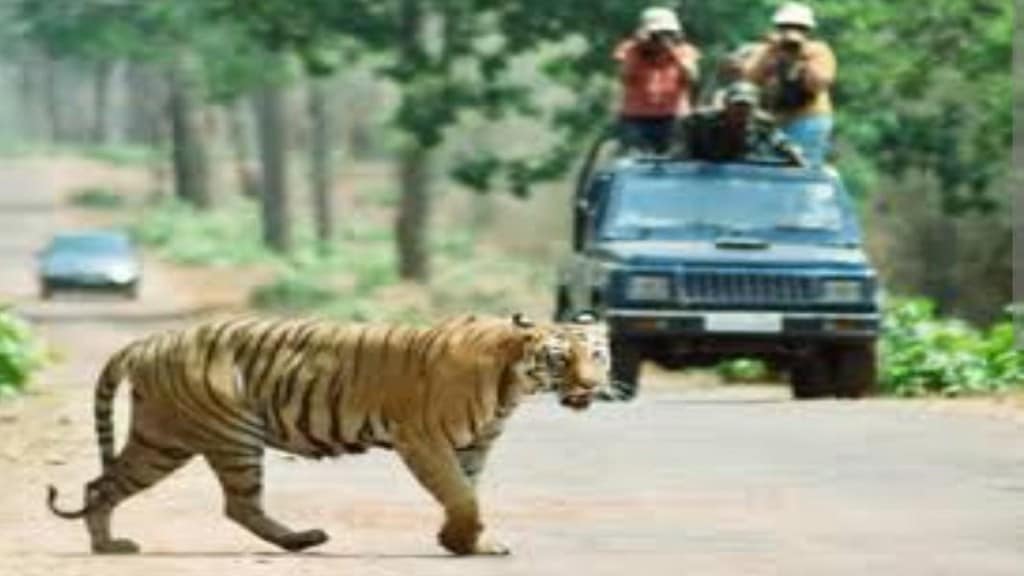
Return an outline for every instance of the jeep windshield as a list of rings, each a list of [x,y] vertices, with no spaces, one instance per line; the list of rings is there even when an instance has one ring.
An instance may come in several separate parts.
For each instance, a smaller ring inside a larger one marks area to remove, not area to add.
[[[776,178],[746,175],[694,173],[644,173],[623,175],[613,190],[600,230],[600,237],[605,240],[628,240],[648,238],[678,239],[714,237],[736,235],[752,235],[766,240],[851,242],[856,239],[840,238],[843,228],[843,214],[835,185],[827,179],[791,178]]]

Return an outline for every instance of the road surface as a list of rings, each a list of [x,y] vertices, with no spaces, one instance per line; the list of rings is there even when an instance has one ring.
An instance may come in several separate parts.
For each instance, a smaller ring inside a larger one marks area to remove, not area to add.
[[[36,324],[63,358],[40,378],[31,394],[0,405],[0,576],[292,574],[423,575],[787,575],[1024,575],[1024,420],[984,410],[961,410],[944,403],[887,401],[794,403],[782,388],[678,386],[678,378],[652,372],[652,384],[635,403],[599,405],[581,415],[559,408],[551,398],[538,398],[519,409],[494,454],[481,486],[487,525],[514,548],[510,558],[451,558],[433,542],[441,513],[389,452],[325,462],[300,461],[272,453],[268,459],[268,510],[296,528],[323,527],[333,539],[314,551],[296,555],[277,552],[222,517],[218,486],[200,461],[122,506],[115,516],[115,533],[138,540],[144,552],[135,558],[90,556],[84,525],[54,518],[44,508],[44,485],[59,485],[65,505],[78,506],[82,483],[96,475],[98,463],[91,422],[92,382],[105,357],[130,338],[174,324],[202,302],[156,262],[148,263],[141,302],[84,301],[36,302],[31,257],[50,233],[75,224],[59,200],[61,191],[86,179],[65,162],[4,161],[0,171],[0,298],[14,301]],[[122,434],[126,409],[122,402],[117,415]]]

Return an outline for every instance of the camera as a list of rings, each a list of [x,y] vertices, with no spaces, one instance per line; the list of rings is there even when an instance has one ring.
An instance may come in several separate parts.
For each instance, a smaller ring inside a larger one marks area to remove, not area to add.
[[[678,33],[671,31],[656,31],[651,33],[650,37],[652,41],[659,44],[668,45],[677,44],[681,39]]]
[[[780,48],[784,51],[793,53],[800,52],[804,43],[802,39],[788,37],[780,39],[779,44]]]

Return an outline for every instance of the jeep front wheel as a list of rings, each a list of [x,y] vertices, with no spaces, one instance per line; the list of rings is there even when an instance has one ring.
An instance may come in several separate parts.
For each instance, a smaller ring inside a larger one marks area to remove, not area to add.
[[[570,318],[570,308],[567,287],[561,286],[556,290],[555,307],[553,318],[555,322],[567,322]]]
[[[790,379],[792,394],[795,399],[814,399],[829,396],[832,373],[830,359],[824,351],[815,351],[806,358],[799,361],[790,371]]]
[[[875,387],[877,376],[877,355],[874,341],[837,346],[833,354],[835,363],[834,390],[837,397],[844,398],[860,398],[870,393]]]
[[[638,390],[640,369],[643,359],[641,351],[637,345],[622,338],[612,337],[610,344],[612,385],[619,399],[628,400],[635,397]]]

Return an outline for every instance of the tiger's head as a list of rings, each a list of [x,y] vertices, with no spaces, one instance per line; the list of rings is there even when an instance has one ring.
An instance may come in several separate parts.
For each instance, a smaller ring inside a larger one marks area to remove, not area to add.
[[[526,346],[519,370],[521,376],[528,381],[531,389],[538,391],[551,391],[557,393],[561,405],[577,410],[586,409],[600,391],[610,389],[610,355],[606,327],[591,314],[579,315],[568,322],[548,324],[535,324],[517,314],[513,318],[514,324],[534,334]]]

